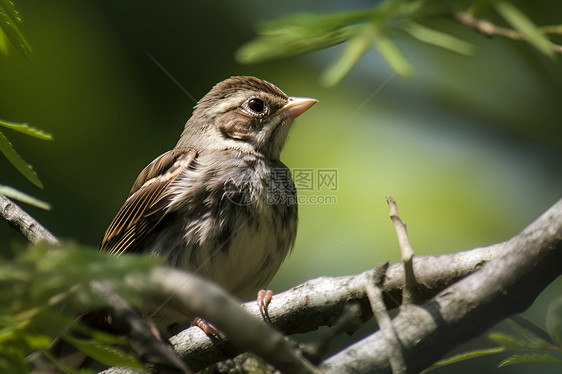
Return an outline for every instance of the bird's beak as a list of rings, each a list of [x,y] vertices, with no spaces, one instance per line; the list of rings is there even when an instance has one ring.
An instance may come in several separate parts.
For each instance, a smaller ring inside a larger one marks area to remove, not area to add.
[[[290,97],[287,104],[279,110],[279,114],[284,118],[288,117],[289,118],[294,119],[303,113],[319,101],[312,98]]]

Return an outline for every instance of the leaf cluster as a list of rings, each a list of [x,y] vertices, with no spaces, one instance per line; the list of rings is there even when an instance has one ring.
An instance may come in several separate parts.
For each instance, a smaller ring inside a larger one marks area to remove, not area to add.
[[[10,52],[8,40],[11,44],[22,56],[27,57],[31,52],[31,48],[19,29],[18,25],[23,21],[12,0],[0,0],[0,52],[6,55]]]
[[[258,37],[240,47],[237,52],[236,57],[240,63],[253,63],[301,54],[306,52],[323,49],[338,44],[346,42],[347,46],[338,60],[324,72],[322,79],[326,85],[333,85],[339,82],[351,69],[369,48],[373,47],[397,74],[405,78],[413,76],[413,68],[395,40],[402,38],[413,38],[423,43],[433,45],[466,56],[473,56],[476,52],[476,47],[450,33],[426,25],[426,22],[441,19],[451,19],[453,14],[460,12],[472,16],[485,10],[490,10],[501,16],[514,29],[510,31],[519,39],[523,39],[548,57],[553,57],[555,53],[552,44],[544,34],[561,31],[559,26],[539,28],[520,10],[507,0],[485,1],[466,1],[444,2],[425,0],[410,1],[404,0],[386,0],[369,9],[320,15],[314,14],[299,14],[263,23],[257,28]]]
[[[62,336],[64,340],[87,353],[100,362],[110,365],[140,366],[132,356],[113,344],[122,344],[126,342],[119,337],[92,331],[74,321],[78,314],[91,309],[104,306],[105,302],[98,297],[89,287],[91,281],[107,281],[113,288],[135,305],[140,305],[139,297],[127,287],[123,281],[123,274],[136,275],[147,272],[155,263],[154,259],[131,256],[116,257],[74,244],[66,244],[60,247],[52,247],[45,244],[32,247],[20,248],[9,256],[0,258],[0,343],[0,373],[27,373],[30,369],[24,358],[35,351],[40,350],[46,353],[46,348],[54,338],[60,335],[62,331],[79,330],[86,338],[77,338],[67,333]]]
[[[24,161],[14,148],[11,143],[1,130],[0,132],[0,150],[12,165],[24,176],[32,183],[39,188],[43,188],[43,185],[36,173],[31,165]],[[44,209],[51,209],[49,204],[20,191],[8,186],[0,185],[0,194],[35,206]],[[44,140],[53,140],[52,136],[42,131],[29,126],[25,123],[17,123],[0,120],[0,127],[7,128],[24,134],[36,138]]]
[[[551,303],[548,310],[545,330],[520,316],[516,316],[508,321],[515,334],[509,334],[497,332],[493,332],[488,335],[489,339],[498,345],[494,347],[475,350],[456,355],[437,362],[423,372],[428,372],[433,369],[480,357],[508,352],[510,356],[502,360],[497,367],[501,367],[524,363],[546,363],[558,365],[562,365],[562,298],[558,298]]]
[[[3,54],[8,55],[11,45],[26,59],[31,52],[31,48],[21,32],[18,25],[23,21],[12,0],[0,0],[0,50]],[[0,131],[0,150],[12,165],[25,177],[32,183],[39,188],[43,188],[43,185],[33,168],[29,163],[25,162],[2,131]],[[14,188],[0,184],[0,194],[46,210],[51,209],[49,204]],[[42,131],[29,126],[25,123],[17,123],[0,120],[0,127],[7,128],[24,134],[32,137],[44,140],[53,140],[52,136]]]

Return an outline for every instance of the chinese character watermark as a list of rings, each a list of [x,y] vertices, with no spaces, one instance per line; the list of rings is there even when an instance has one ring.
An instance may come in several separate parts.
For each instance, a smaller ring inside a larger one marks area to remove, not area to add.
[[[329,169],[297,168],[293,169],[281,168],[271,169],[271,171],[266,178],[260,178],[254,173],[250,173],[242,180],[231,180],[225,186],[224,194],[227,199],[238,205],[249,205],[254,203],[259,199],[265,197],[268,204],[275,205],[337,204],[337,196],[332,193],[339,189],[339,180],[338,169]]]

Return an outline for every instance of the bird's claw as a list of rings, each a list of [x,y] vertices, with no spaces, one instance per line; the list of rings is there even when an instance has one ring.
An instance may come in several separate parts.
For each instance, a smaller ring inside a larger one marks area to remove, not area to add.
[[[215,326],[210,323],[199,317],[195,317],[191,322],[193,326],[197,326],[198,327],[206,333],[204,334],[210,335],[214,335],[218,337],[220,336],[220,332],[219,331]]]
[[[260,313],[263,317],[264,319],[268,317],[268,313],[267,310],[268,306],[272,299],[273,295],[273,291],[269,290],[265,290],[261,289],[263,290],[258,291],[257,298],[257,302]]]

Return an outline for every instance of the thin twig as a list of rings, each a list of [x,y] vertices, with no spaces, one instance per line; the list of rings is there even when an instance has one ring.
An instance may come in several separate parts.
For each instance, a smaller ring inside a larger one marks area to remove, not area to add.
[[[97,281],[91,281],[90,286],[91,290],[106,302],[110,319],[110,325],[118,331],[123,333],[127,336],[130,345],[140,359],[147,365],[158,372],[167,373],[191,373],[191,371],[186,365],[175,353],[170,345],[165,343],[154,335],[149,325],[132,307],[125,299],[115,292],[108,284]]]
[[[13,228],[18,231],[30,242],[34,244],[44,241],[57,246],[59,243],[58,239],[32,217],[16,204],[6,197],[0,194],[0,216]]]
[[[360,306],[362,320],[369,318],[371,314],[364,285],[364,274],[336,277],[321,277],[296,286],[285,292],[275,295],[268,308],[272,326],[288,334],[308,332],[332,323],[335,315],[341,315],[346,304],[351,302]],[[528,251],[538,248],[552,248],[552,236],[559,235],[562,210],[562,202],[558,202],[551,210],[509,241],[465,251],[438,256],[415,256],[413,260],[421,292],[416,293],[416,303],[433,297],[439,292],[469,275],[482,270],[490,261],[507,255],[514,250],[515,243],[531,236],[537,239],[534,243],[524,244]],[[405,352],[407,367],[413,372],[420,371],[435,361],[454,346],[468,339],[460,337],[463,333],[473,336],[481,333],[483,324],[497,323],[499,319],[488,313],[480,314],[473,319],[467,320],[464,328],[452,340],[448,325],[436,330],[443,320],[432,300],[421,306],[410,304],[403,307],[398,315],[392,320]],[[228,340],[212,341],[197,327],[192,327],[171,338],[171,342],[179,355],[193,370],[200,370],[212,364],[243,352],[243,345]],[[331,373],[386,372],[390,371],[386,341],[380,330],[376,335],[376,346],[370,345],[371,339],[367,337],[340,354],[331,357],[321,365],[321,369]],[[404,266],[400,262],[389,267],[386,273],[383,288],[387,309],[399,306],[392,300],[398,298],[404,286]],[[516,293],[522,300],[533,301],[539,293],[527,288],[524,293],[521,288]],[[261,318],[257,304],[253,300],[242,307],[256,318]],[[464,297],[485,290],[485,286],[462,294],[452,305],[463,302]],[[111,368],[103,374],[131,374],[131,370]],[[538,282],[549,283],[540,271]],[[514,313],[501,304],[501,313]],[[557,259],[549,262],[554,267],[561,262]],[[178,282],[174,274],[170,282]],[[146,283],[147,281],[138,278],[137,282]],[[536,282],[526,284],[535,288]],[[557,211],[557,215],[551,215],[552,210]],[[416,315],[409,314],[416,309]],[[435,309],[435,315],[428,314]],[[419,347],[423,339],[424,347]],[[558,275],[562,271],[558,266]],[[385,294],[393,295],[392,299]],[[209,322],[213,319],[205,317]]]
[[[403,293],[402,304],[408,304],[413,302],[415,298],[415,293],[418,283],[416,279],[413,267],[413,263],[414,251],[409,241],[406,224],[401,219],[398,214],[396,202],[391,196],[387,196],[386,199],[389,206],[389,215],[394,225],[400,248],[405,271],[405,285],[403,289]]]
[[[323,361],[330,345],[338,336],[345,332],[354,332],[362,323],[360,318],[361,312],[361,307],[356,303],[351,304],[346,304],[342,313],[330,329],[316,338],[313,342],[303,346],[303,351],[307,359],[313,364],[317,365]]]
[[[525,36],[516,30],[500,27],[488,21],[475,18],[474,15],[468,12],[456,12],[451,14],[451,18],[461,24],[471,29],[489,37],[495,36],[499,36],[514,40],[526,40]],[[559,33],[561,29],[557,26],[545,26],[538,29],[543,33]],[[562,53],[562,46],[554,43],[550,42],[552,49],[558,53]]]
[[[505,243],[505,248],[480,270],[455,283],[430,300],[420,304],[410,304],[400,308],[400,313],[391,321],[399,337],[409,372],[418,373],[432,364],[453,348],[474,338],[502,320],[527,309],[544,289],[562,274],[562,199],[521,232]],[[387,341],[384,335],[380,331],[350,346],[326,360],[320,367],[327,374],[339,374],[389,372]]]
[[[394,328],[383,299],[382,285],[383,285],[385,273],[388,268],[388,262],[370,271],[364,273],[364,285],[374,316],[387,343],[388,351],[388,357],[391,369],[393,374],[406,373],[406,368],[405,361],[402,352],[401,344]]]

